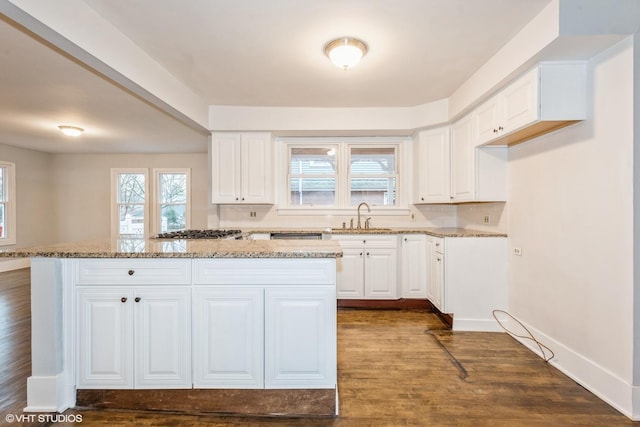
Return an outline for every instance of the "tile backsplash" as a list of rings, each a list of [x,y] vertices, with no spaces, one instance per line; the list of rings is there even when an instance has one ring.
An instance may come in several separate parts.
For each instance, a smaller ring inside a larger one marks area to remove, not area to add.
[[[371,221],[372,227],[411,228],[438,227],[459,227],[487,231],[507,232],[507,224],[505,203],[474,203],[455,205],[410,205],[408,214],[398,215],[365,214],[372,217]],[[248,229],[252,228],[297,229],[315,229],[340,228],[343,222],[349,226],[350,219],[356,217],[355,209],[347,214],[335,215],[303,215],[279,214],[276,206],[266,205],[219,205],[212,208],[208,217],[208,228],[233,228]],[[489,216],[489,224],[484,223],[485,216]]]

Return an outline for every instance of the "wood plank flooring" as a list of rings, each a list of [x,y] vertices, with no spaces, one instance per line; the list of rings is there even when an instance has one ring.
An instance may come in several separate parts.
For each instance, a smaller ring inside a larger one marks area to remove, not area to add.
[[[459,426],[638,426],[555,369],[507,335],[499,333],[450,332],[436,316],[425,311],[373,310],[341,309],[338,313],[338,362],[340,415],[335,418],[275,418],[201,414],[190,415],[153,412],[90,410],[74,409],[64,413],[82,415],[82,423],[55,423],[54,426],[186,426]],[[2,373],[0,380],[0,415],[19,414],[26,403],[26,378],[30,371],[28,270],[0,274],[0,358]]]

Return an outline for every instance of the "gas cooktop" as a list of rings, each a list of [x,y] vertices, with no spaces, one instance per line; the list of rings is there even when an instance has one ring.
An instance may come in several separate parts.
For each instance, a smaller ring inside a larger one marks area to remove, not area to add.
[[[161,233],[155,237],[166,239],[223,239],[240,238],[242,234],[241,230],[230,230],[208,229],[201,230],[193,229]]]

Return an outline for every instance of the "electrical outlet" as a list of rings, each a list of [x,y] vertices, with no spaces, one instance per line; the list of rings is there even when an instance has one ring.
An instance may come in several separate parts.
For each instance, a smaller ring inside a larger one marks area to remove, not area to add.
[[[415,221],[415,214],[413,213],[411,213],[411,218],[410,216],[411,221]]]
[[[489,215],[485,215],[483,219],[483,223],[486,224],[490,224],[490,217]]]
[[[513,254],[517,256],[522,256],[522,249],[519,247],[514,247],[513,250]]]
[[[251,211],[250,213],[250,217],[252,218],[256,218],[257,217],[257,213],[255,211]]]

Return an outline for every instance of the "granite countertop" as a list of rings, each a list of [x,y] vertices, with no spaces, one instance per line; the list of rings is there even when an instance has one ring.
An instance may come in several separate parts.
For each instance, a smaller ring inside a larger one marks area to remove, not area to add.
[[[425,234],[440,237],[507,237],[507,233],[501,233],[468,229],[460,228],[382,228],[360,229],[346,229],[339,228],[335,229],[307,229],[303,230],[291,229],[255,229],[244,232],[247,235],[251,234],[279,232],[280,233],[292,233],[319,232],[329,234],[421,234]]]
[[[330,240],[231,240],[191,239],[117,238],[107,238],[98,240],[57,244],[53,245],[20,249],[14,249],[0,251],[0,257],[40,257],[63,258],[335,258],[342,257],[342,250],[338,242]]]

